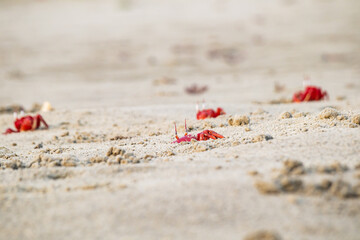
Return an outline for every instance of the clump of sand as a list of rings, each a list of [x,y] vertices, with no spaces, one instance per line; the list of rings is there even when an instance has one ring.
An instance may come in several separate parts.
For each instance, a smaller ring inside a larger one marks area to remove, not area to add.
[[[352,123],[360,125],[360,114],[356,114],[358,115],[354,115],[351,120]]]
[[[319,117],[321,119],[335,119],[339,114],[339,113],[336,109],[332,108],[326,108],[320,112]]]
[[[80,163],[79,162],[77,158],[73,156],[57,157],[53,157],[49,155],[43,154],[39,154],[39,155],[35,157],[28,167],[30,168],[49,167],[61,167],[59,166],[68,167],[74,167],[78,165]]]
[[[286,175],[291,174],[297,175],[301,175],[305,173],[305,169],[303,163],[299,161],[289,159],[284,162],[284,166],[281,172]]]
[[[357,198],[360,197],[360,183],[352,184],[342,179],[321,179],[320,181],[310,182],[306,183],[300,176],[309,175],[330,174],[334,176],[341,175],[350,170],[348,167],[339,163],[334,163],[329,165],[306,168],[304,166],[300,161],[288,160],[284,162],[283,168],[279,170],[279,175],[270,181],[258,180],[255,182],[255,186],[260,193],[265,194],[293,193],[318,196],[325,194],[337,197],[341,199]],[[358,170],[355,166],[354,171]]]
[[[248,116],[244,115],[234,115],[236,116],[231,116],[228,118],[228,122],[230,126],[239,126],[248,125],[250,122],[250,118]]]
[[[90,159],[91,164],[92,163],[107,163],[108,165],[121,164],[136,163],[140,163],[140,159],[136,157],[133,153],[128,153],[123,149],[118,148],[114,147],[110,147],[107,152],[105,156],[101,157],[101,156],[94,157]]]

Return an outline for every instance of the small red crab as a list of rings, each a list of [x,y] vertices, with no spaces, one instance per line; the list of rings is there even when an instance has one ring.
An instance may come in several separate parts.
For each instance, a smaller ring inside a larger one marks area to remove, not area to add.
[[[293,102],[301,102],[306,101],[304,102],[311,101],[317,101],[321,100],[325,98],[328,99],[328,95],[326,91],[322,91],[321,88],[314,86],[306,86],[305,91],[300,91],[294,94],[293,97]]]
[[[196,116],[197,120],[199,120],[209,118],[215,118],[219,116],[220,115],[222,115],[226,114],[222,108],[217,108],[217,110],[216,111],[212,109],[204,109],[200,111],[198,105],[196,106],[197,112]]]
[[[46,129],[48,128],[48,125],[40,114],[33,116],[28,115],[20,118],[21,119],[18,118],[16,113],[14,113],[14,117],[15,119],[14,123],[16,130],[9,128],[2,134],[8,134],[18,132],[34,130],[39,128],[41,123],[43,123],[44,124]]]
[[[179,138],[177,134],[176,123],[175,126],[175,135],[176,139],[173,143],[189,142],[193,139],[197,141],[205,141],[210,139],[214,139],[223,138],[225,137],[219,134],[214,131],[210,130],[204,130],[204,131],[197,134],[196,136],[189,134],[188,133],[186,125],[186,119],[185,121],[185,128],[186,132],[184,136],[180,138]]]

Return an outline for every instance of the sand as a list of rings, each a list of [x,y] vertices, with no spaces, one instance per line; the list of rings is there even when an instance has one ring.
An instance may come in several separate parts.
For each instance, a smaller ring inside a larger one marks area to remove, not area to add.
[[[358,239],[360,234],[360,124],[360,55],[359,40],[360,6],[357,0],[306,1],[204,1],[107,0],[68,1],[0,1],[0,105],[0,128],[2,132],[13,125],[13,116],[7,107],[17,103],[29,111],[34,103],[50,102],[54,111],[40,112],[51,128],[0,136],[0,239],[295,239]],[[309,76],[312,84],[326,90],[331,98],[327,101],[300,103],[288,103],[294,92],[302,89],[304,76]],[[178,127],[179,136],[183,136],[185,118],[192,135],[209,128],[222,135],[224,139],[174,144],[174,121]],[[204,102],[208,108],[222,107],[227,114],[214,119],[196,120],[195,104]],[[199,88],[207,85],[207,90],[198,94],[189,94],[184,90],[195,83]]]

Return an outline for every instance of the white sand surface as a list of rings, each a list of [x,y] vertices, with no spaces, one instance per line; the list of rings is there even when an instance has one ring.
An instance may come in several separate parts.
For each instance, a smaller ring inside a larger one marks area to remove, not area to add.
[[[249,234],[262,230],[276,232],[283,239],[357,240],[360,235],[360,166],[360,126],[354,121],[360,112],[360,6],[358,1],[324,0],[194,1],[134,0],[44,1],[0,1],[0,107],[19,103],[29,110],[35,102],[49,101],[56,110],[41,113],[51,128],[0,136],[0,239],[244,239]],[[257,184],[261,181],[272,182],[288,159],[302,162],[306,170],[304,175],[285,175],[302,181],[304,189],[297,191],[282,190],[276,194],[263,194]],[[310,76],[311,83],[327,91],[331,99],[319,102],[270,104],[272,100],[291,99],[294,92],[303,89],[303,76]],[[183,137],[185,118],[192,135],[209,128],[222,135],[224,139],[174,144],[174,121],[178,126],[179,135]],[[195,103],[204,101],[211,108],[221,107],[228,113],[215,119],[196,120]],[[325,179],[335,182],[341,180],[349,184],[339,190],[311,192],[309,188]],[[0,132],[14,126],[12,113],[0,114]],[[209,87],[202,95],[188,95],[183,89],[193,84]],[[347,168],[329,174],[316,169],[336,162]],[[229,126],[231,116],[249,116],[249,125]],[[124,150],[125,154],[106,156],[111,147]],[[324,111],[337,112],[335,118],[322,118]],[[346,186],[352,186],[356,196],[348,197]],[[284,111],[291,113],[292,118],[282,118]],[[172,83],[164,81],[164,77],[175,79]],[[275,83],[284,88],[275,92]]]

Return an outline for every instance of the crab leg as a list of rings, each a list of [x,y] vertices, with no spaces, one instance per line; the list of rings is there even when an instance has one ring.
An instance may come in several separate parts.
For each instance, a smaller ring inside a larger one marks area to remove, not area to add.
[[[214,131],[210,130],[208,130],[209,134],[212,134],[210,135],[217,137],[214,139],[219,138],[223,138],[225,137],[219,134]]]
[[[176,123],[174,123],[175,129],[175,136],[178,141],[179,139],[177,132]]]
[[[200,141],[207,140],[205,137],[205,134],[203,133],[199,133],[197,136],[196,140]]]
[[[328,95],[326,91],[324,91],[323,96],[327,101],[329,99]]]
[[[2,134],[6,134],[4,135],[17,132],[19,131],[16,131],[10,128],[9,128]]]
[[[36,120],[39,121],[39,127],[41,122],[45,125],[46,130],[47,129],[49,128],[47,123],[46,122],[40,114],[39,113],[36,117]]]
[[[213,135],[206,133],[204,133],[204,136],[215,140],[217,139],[217,137]]]

